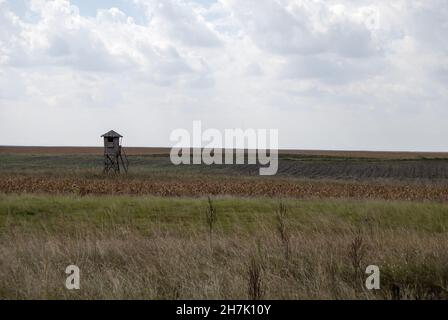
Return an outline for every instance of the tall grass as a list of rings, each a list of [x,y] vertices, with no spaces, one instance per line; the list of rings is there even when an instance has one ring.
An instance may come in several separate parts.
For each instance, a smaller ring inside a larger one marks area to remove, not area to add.
[[[209,253],[210,239],[203,236],[211,230],[204,223],[203,211],[211,208],[207,199],[147,198],[117,197],[64,197],[0,195],[0,298],[7,299],[102,299],[106,298],[123,299],[353,299],[446,299],[448,278],[448,234],[444,231],[448,225],[448,205],[428,203],[328,201],[323,202],[284,200],[285,208],[280,210],[276,199],[215,198],[211,204],[219,215],[213,226],[213,252]],[[366,276],[364,270],[368,264],[378,265],[381,272],[381,290],[368,291],[362,285]],[[81,273],[81,290],[68,291],[65,287],[65,268],[72,263],[80,267]],[[281,239],[280,224],[288,231],[289,255],[285,256],[285,244]],[[369,227],[365,227],[365,218],[370,217]],[[279,213],[286,220],[279,224]]]

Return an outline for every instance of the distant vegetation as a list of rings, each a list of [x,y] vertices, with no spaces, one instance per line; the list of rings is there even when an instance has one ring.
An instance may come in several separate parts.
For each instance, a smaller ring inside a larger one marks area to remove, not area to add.
[[[342,160],[338,158],[333,160],[316,156],[308,157],[296,156],[292,158],[280,159],[278,175],[271,177],[258,177],[258,167],[254,165],[187,165],[173,166],[166,155],[129,155],[130,169],[128,175],[108,176],[102,174],[102,156],[91,154],[0,154],[0,192],[9,193],[56,193],[86,195],[120,194],[127,195],[186,196],[230,195],[250,197],[254,196],[308,198],[341,198],[434,201],[448,201],[448,161],[440,159],[424,160],[367,160],[359,158]]]

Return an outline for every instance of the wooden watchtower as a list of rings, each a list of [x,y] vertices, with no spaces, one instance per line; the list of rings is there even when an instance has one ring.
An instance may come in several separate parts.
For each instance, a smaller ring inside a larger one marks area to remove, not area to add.
[[[116,173],[120,173],[120,163],[125,172],[127,172],[129,163],[126,155],[121,145],[121,139],[124,137],[113,130],[112,130],[100,136],[104,138],[104,168],[103,172],[106,173],[110,172],[112,170]]]

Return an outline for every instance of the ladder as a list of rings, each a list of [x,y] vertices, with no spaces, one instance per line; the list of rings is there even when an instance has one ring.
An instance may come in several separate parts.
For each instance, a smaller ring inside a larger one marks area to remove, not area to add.
[[[122,165],[126,173],[128,172],[129,162],[128,158],[123,148],[120,145],[120,151],[119,156],[121,160]],[[123,156],[124,154],[124,158],[123,160]]]

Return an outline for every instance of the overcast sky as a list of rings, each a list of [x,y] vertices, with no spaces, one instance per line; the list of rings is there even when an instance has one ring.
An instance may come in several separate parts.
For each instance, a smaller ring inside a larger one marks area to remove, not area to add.
[[[124,136],[124,146],[170,146],[169,134],[175,128],[192,129],[192,120],[202,120],[204,128],[278,128],[281,148],[448,151],[448,0],[324,1],[292,0],[164,0],[107,0],[89,1],[0,0],[0,145],[101,145],[100,135],[113,128]]]

